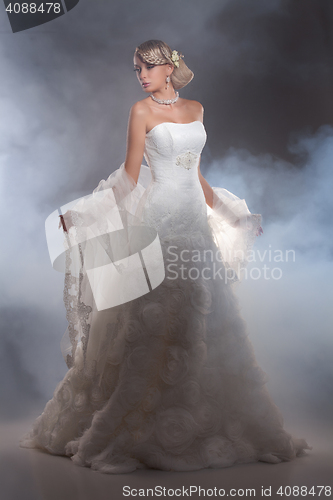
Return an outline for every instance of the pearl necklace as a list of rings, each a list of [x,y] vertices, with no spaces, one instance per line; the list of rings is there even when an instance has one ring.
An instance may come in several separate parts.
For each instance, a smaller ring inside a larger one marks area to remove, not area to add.
[[[177,101],[179,97],[179,93],[176,91],[175,90],[176,97],[172,99],[163,100],[156,98],[151,92],[150,96],[154,101],[160,104],[163,104],[168,105],[173,104]]]

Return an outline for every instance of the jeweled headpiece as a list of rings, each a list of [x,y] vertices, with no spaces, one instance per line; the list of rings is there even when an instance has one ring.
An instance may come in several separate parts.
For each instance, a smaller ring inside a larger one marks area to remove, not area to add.
[[[177,50],[173,50],[172,52],[171,59],[175,67],[179,68],[179,63],[180,59],[184,57],[183,54],[179,53]]]

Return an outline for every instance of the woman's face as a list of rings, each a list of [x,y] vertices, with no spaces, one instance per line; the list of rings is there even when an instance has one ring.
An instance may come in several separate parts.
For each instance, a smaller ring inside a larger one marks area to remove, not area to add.
[[[167,64],[161,65],[155,65],[148,63],[143,62],[136,54],[134,57],[134,71],[136,71],[137,77],[143,90],[148,93],[154,92],[165,88],[166,81],[166,77],[171,74],[173,69],[171,64]]]

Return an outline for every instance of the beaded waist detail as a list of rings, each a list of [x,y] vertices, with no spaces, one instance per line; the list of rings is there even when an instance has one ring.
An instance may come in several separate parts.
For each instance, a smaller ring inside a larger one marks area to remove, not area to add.
[[[185,169],[189,169],[196,165],[197,165],[198,161],[199,155],[188,151],[188,152],[181,154],[176,157],[176,165],[184,167]]]

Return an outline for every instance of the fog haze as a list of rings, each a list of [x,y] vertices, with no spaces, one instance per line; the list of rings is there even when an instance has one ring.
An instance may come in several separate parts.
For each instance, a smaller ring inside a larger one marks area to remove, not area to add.
[[[67,370],[60,351],[60,340],[67,326],[62,298],[63,276],[52,269],[47,250],[44,227],[46,217],[59,206],[89,193],[124,161],[128,113],[134,102],[145,97],[135,77],[132,60],[135,47],[147,39],[161,39],[184,54],[186,62],[195,74],[194,80],[180,92],[181,97],[200,101],[205,109],[204,121],[208,136],[201,162],[201,171],[211,185],[224,187],[247,201],[251,213],[262,213],[264,234],[255,242],[255,251],[295,249],[296,261],[280,263],[284,275],[279,280],[259,278],[245,280],[238,290],[243,312],[260,364],[268,374],[272,396],[287,415],[304,415],[332,422],[332,270],[333,65],[333,6],[329,0],[280,1],[246,0],[121,1],[85,0],[63,17],[33,29],[12,35],[4,11],[0,13],[1,108],[0,141],[2,237],[1,256],[1,332],[0,397],[8,402],[0,409],[2,419],[19,417],[38,406],[42,409]],[[274,265],[265,257],[262,262],[251,263],[250,267]]]

